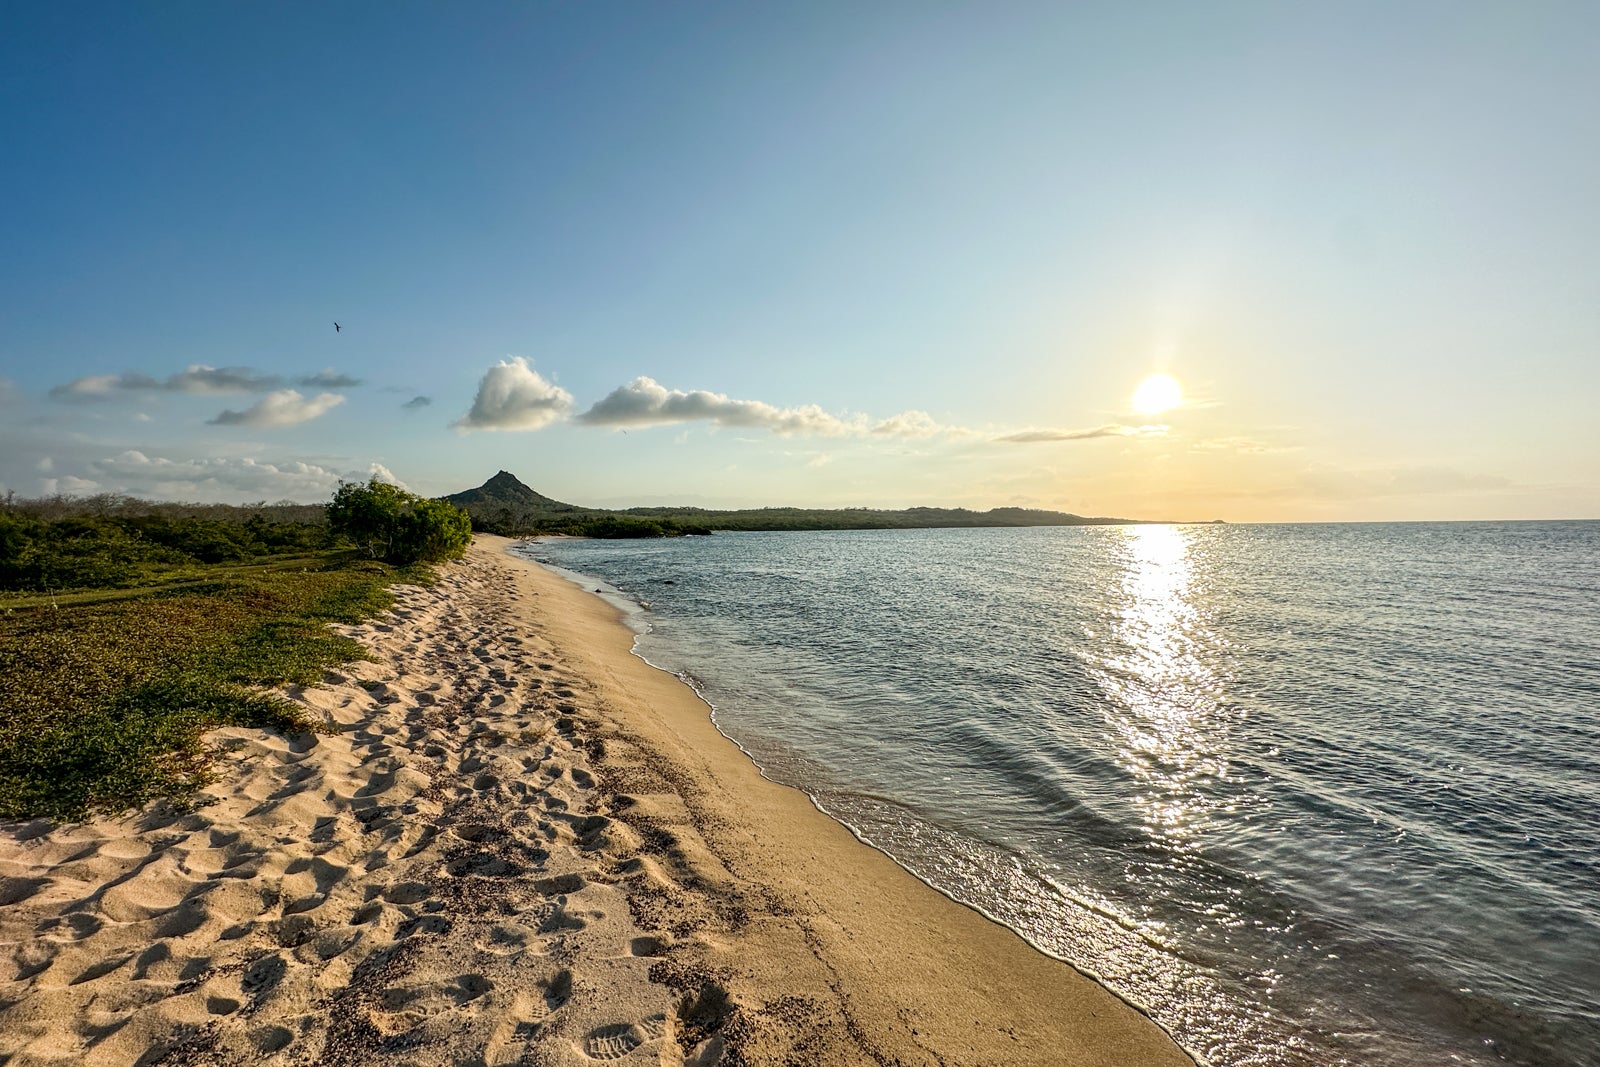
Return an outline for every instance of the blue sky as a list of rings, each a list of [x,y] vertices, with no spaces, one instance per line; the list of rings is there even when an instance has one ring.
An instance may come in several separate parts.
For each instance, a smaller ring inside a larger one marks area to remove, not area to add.
[[[0,57],[0,487],[21,493],[112,491],[196,499],[324,499],[338,479],[380,470],[428,494],[473,486],[504,466],[547,494],[589,504],[1028,505],[1147,517],[1261,519],[1600,516],[1600,210],[1600,129],[1590,115],[1600,92],[1600,10],[1589,4],[1300,5],[14,4]],[[1161,413],[1132,410],[1134,387],[1157,371],[1180,381],[1185,402]]]

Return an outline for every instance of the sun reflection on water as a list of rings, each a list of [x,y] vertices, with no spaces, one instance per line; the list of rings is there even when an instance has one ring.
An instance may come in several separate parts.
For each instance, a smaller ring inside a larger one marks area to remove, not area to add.
[[[1148,832],[1180,856],[1194,852],[1206,832],[1214,827],[1224,801],[1213,787],[1228,777],[1228,720],[1221,698],[1224,680],[1216,670],[1218,639],[1209,627],[1203,575],[1189,529],[1172,526],[1122,527],[1120,549],[1123,566],[1119,601],[1113,609],[1110,646],[1098,681],[1110,699],[1104,707],[1118,762],[1140,783],[1135,799]]]

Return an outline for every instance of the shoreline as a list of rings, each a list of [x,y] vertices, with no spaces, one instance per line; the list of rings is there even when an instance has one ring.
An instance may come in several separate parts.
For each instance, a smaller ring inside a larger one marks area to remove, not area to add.
[[[880,894],[872,898],[853,892],[818,900],[826,917],[843,928],[858,924],[847,940],[906,931],[903,914],[916,912],[922,936],[938,942],[945,953],[966,953],[959,963],[929,956],[922,976],[901,986],[911,1000],[937,989],[946,994],[982,973],[996,1002],[1006,1004],[1015,1018],[1052,1019],[1024,1037],[1015,1024],[994,1031],[1007,1035],[968,1060],[947,1058],[967,1052],[975,1033],[945,1029],[947,1063],[1193,1062],[1152,1020],[1068,964],[1037,949],[1002,924],[924,882],[836,818],[825,813],[806,792],[767,778],[753,758],[713,722],[710,706],[694,688],[635,652],[636,634],[623,622],[617,609],[553,570],[508,552],[507,557],[558,584],[570,621],[584,613],[609,617],[570,624],[561,637],[595,643],[583,652],[599,670],[615,670],[626,692],[657,700],[655,729],[642,729],[637,710],[625,725],[657,747],[680,745],[693,749],[689,770],[708,773],[709,783],[696,776],[691,786],[710,809],[706,823],[718,829],[705,840],[722,865],[791,889],[798,877],[818,896],[819,881],[807,879],[819,862],[874,886]],[[1089,1018],[1118,1034],[1072,1034],[1079,1049],[1056,1046],[1062,1010]],[[918,1046],[936,1029],[910,1026],[880,1004],[885,1027]],[[851,957],[844,965],[857,969],[866,984],[893,978],[869,961]],[[606,645],[627,655],[627,663],[605,664]],[[716,805],[712,787],[724,786],[732,801]],[[900,916],[882,914],[903,907]]]
[[[338,732],[286,738],[260,730],[217,730],[218,780],[193,812],[155,806],[122,818],[51,828],[39,822],[0,827],[0,1055],[15,1067],[39,1064],[591,1064],[601,1061],[680,1064],[1192,1064],[1162,1030],[1104,988],[918,879],[816,808],[805,793],[773,782],[711,722],[708,707],[690,687],[632,653],[633,635],[610,605],[539,565],[508,553],[509,540],[479,536],[464,564],[445,567],[436,586],[399,588],[394,611],[348,630],[375,658],[327,674],[321,687],[286,693]]]
[[[888,847],[873,840],[867,832],[840,813],[829,810],[823,798],[806,787],[774,776],[759,755],[722,727],[718,717],[719,709],[694,676],[651,661],[639,644],[653,629],[653,624],[639,621],[652,605],[629,596],[602,577],[517,552],[517,545],[536,546],[546,540],[576,540],[572,535],[556,534],[508,539],[507,554],[517,562],[530,563],[599,599],[617,616],[617,623],[632,634],[629,653],[654,670],[669,676],[690,691],[702,705],[714,730],[754,766],[757,773],[771,783],[800,792],[817,812],[841,826],[862,845],[888,858],[907,874],[931,890],[1016,935],[1037,952],[1064,965],[1103,988],[1172,1037],[1172,1032],[1155,1020],[1149,1010],[1126,997],[1098,975],[1072,962],[1069,956],[1050,950],[978,903],[964,899],[921,874]],[[1093,912],[1105,921],[1117,924],[1117,918],[1102,911]],[[1077,901],[1086,910],[1093,910],[1090,905]]]

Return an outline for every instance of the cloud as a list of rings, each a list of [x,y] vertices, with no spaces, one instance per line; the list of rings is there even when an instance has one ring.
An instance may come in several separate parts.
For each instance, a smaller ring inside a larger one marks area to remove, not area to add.
[[[418,395],[401,405],[402,408],[408,410],[417,410],[431,405],[433,400],[429,397],[424,395]]]
[[[312,500],[330,497],[341,481],[365,481],[374,475],[383,480],[401,484],[382,464],[372,464],[364,471],[339,471],[320,465],[297,461],[263,462],[248,458],[169,459],[130,449],[115,456],[89,463],[89,471],[100,484],[133,496],[171,500],[223,499]]]
[[[47,497],[53,497],[59,495],[77,495],[97,492],[102,486],[96,481],[69,475],[68,476],[43,478],[40,482],[42,494]]]
[[[387,467],[382,464],[374,462],[368,468],[366,481],[375,478],[379,481],[393,485],[403,489],[410,489],[407,485],[395,476]]]
[[[362,384],[362,380],[335,371],[330,368],[326,368],[318,373],[297,378],[295,383],[303,387],[327,389],[349,388],[358,386]]]
[[[1035,429],[1015,432],[994,438],[995,442],[1010,443],[1034,443],[1085,440],[1112,437],[1153,436],[1164,436],[1168,431],[1168,427],[1161,425],[1134,426],[1121,424],[1108,424],[1097,427],[1080,429]]]
[[[184,371],[168,378],[161,388],[173,391],[201,394],[227,394],[265,391],[276,387],[282,382],[278,376],[258,374],[249,368],[243,367],[214,368],[204,365],[192,365]]]
[[[704,421],[720,427],[765,429],[779,435],[816,435],[827,436],[866,435],[914,437],[970,433],[962,428],[941,425],[924,411],[907,411],[875,423],[864,416],[836,416],[815,405],[781,407],[761,401],[733,399],[723,394],[702,390],[688,391],[669,389],[653,379],[642,376],[613,391],[577,418],[585,425],[616,428],[641,427]]]
[[[854,432],[860,425],[839,419],[815,405],[781,408],[759,401],[735,400],[725,395],[701,390],[692,391],[670,390],[651,378],[642,376],[616,389],[579,416],[579,421],[591,426],[614,427],[639,427],[699,421],[707,421],[722,427],[763,428],[779,434],[816,434],[835,435]]]
[[[537,430],[563,418],[571,411],[573,400],[571,394],[543,378],[522,356],[512,356],[488,369],[481,380],[471,410],[452,426],[459,430]]]
[[[973,430],[938,423],[925,411],[909,410],[876,422],[864,415],[835,415],[814,404],[783,408],[763,401],[733,399],[724,394],[704,390],[686,391],[668,388],[651,378],[642,376],[614,390],[576,418],[582,424],[599,427],[633,428],[707,421],[717,427],[740,429],[763,429],[781,436],[870,436],[908,438],[971,436]]]
[[[947,434],[965,435],[972,432],[964,428],[947,426],[938,423],[927,412],[916,410],[909,410],[883,420],[872,427],[870,432],[875,435],[884,435],[900,437],[924,438]]]
[[[49,395],[54,398],[80,400],[107,398],[120,391],[160,389],[163,384],[158,380],[144,375],[125,374],[82,377],[66,384],[53,387]]]
[[[280,375],[261,374],[248,367],[213,367],[203,364],[195,364],[178,373],[162,379],[139,373],[87,376],[53,388],[49,392],[52,398],[70,400],[100,400],[131,392],[171,392],[202,395],[225,395],[279,390],[286,382]],[[315,374],[296,378],[295,383],[306,387],[327,388],[345,388],[361,384],[358,379],[327,369]]]
[[[291,388],[271,393],[251,407],[242,411],[225,410],[208,422],[214,425],[238,425],[254,427],[279,427],[300,424],[320,416],[345,401],[343,396],[325,392],[309,399]]]

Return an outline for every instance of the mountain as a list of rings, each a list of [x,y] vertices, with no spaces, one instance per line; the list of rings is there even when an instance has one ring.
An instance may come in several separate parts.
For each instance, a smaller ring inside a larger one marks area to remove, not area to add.
[[[441,499],[472,511],[475,505],[484,508],[507,508],[514,512],[551,513],[570,512],[584,509],[544,496],[526,485],[509,472],[501,470],[479,487],[446,496]]]
[[[640,507],[617,510],[591,509],[557,501],[533,490],[503,469],[481,486],[441,498],[468,510],[475,529],[510,535],[526,533],[570,533],[598,537],[652,537],[726,530],[826,530],[956,527],[1050,526],[1123,524],[1139,521],[1105,517],[1086,517],[1068,513],[1009,507],[977,512],[966,509],[912,508],[903,510],[770,508],[720,511],[689,507]]]

